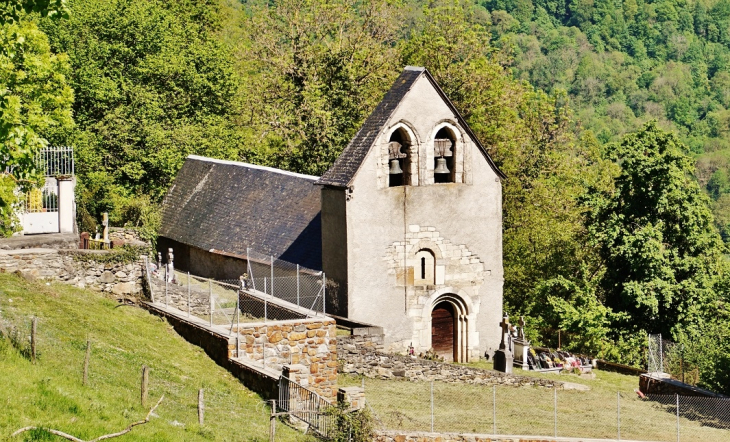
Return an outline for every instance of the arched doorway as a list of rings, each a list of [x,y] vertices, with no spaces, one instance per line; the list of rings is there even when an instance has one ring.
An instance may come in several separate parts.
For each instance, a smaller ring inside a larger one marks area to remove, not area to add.
[[[468,362],[467,339],[467,312],[463,302],[457,295],[449,294],[440,297],[434,302],[431,314],[431,346],[437,355],[444,358],[445,361]]]
[[[436,305],[433,310],[431,315],[432,327],[432,347],[434,351],[438,356],[442,357],[447,361],[454,361],[456,358],[454,350],[456,348],[454,328],[455,330],[455,314],[453,306],[451,303],[444,301]]]

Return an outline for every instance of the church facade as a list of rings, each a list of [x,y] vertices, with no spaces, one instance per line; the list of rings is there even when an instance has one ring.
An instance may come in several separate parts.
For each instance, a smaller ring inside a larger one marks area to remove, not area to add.
[[[242,235],[255,236],[236,220],[236,215],[216,213],[214,208],[200,215],[214,220],[180,218],[196,200],[189,192],[201,192],[202,172],[225,168],[228,182],[248,181],[225,199],[228,203],[244,197],[250,204],[256,183],[278,182],[276,190],[283,199],[287,195],[308,195],[307,213],[295,223],[281,224],[279,230],[295,224],[299,226],[280,249],[292,257],[293,244],[322,244],[315,252],[328,279],[327,312],[358,321],[383,327],[388,351],[407,352],[411,346],[417,354],[432,349],[447,360],[465,362],[493,352],[499,347],[502,310],[502,174],[448,98],[425,68],[407,67],[331,168],[319,179],[240,163],[210,161],[209,166],[199,157],[189,159],[165,200],[160,244],[212,251],[245,260],[243,246],[237,251],[229,250],[237,240],[221,237],[219,246],[210,241],[198,246],[194,229],[226,220],[230,225],[219,228],[221,232],[239,231]],[[257,226],[252,217],[262,217],[261,225],[282,216],[262,210],[246,214],[245,225]],[[221,190],[213,191],[199,200],[206,205]],[[302,204],[273,203],[272,209]],[[260,238],[246,238],[247,244],[262,242]],[[258,188],[257,195],[272,195]]]
[[[323,270],[337,285],[328,298],[332,310],[342,316],[382,326],[390,349],[403,351],[412,345],[417,353],[432,348],[447,360],[466,361],[497,349],[500,337],[498,324],[502,315],[502,226],[501,181],[505,178],[426,69],[408,67],[334,164],[317,183],[321,185],[322,255]]]

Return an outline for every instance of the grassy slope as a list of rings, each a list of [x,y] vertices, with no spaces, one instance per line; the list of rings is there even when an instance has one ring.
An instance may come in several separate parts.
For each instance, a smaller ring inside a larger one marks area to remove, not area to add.
[[[140,369],[143,364],[151,367],[149,401],[153,404],[163,393],[166,397],[150,422],[115,440],[193,441],[198,440],[268,440],[268,408],[262,404],[262,399],[209,359],[202,350],[184,341],[166,322],[136,307],[123,306],[99,293],[59,284],[32,283],[11,275],[0,274],[0,321],[17,326],[28,336],[31,316],[38,316],[39,357],[36,365],[32,365],[7,339],[0,339],[0,439],[4,439],[15,430],[26,425],[40,425],[61,430],[86,440],[123,429],[131,422],[144,418],[150,406],[142,407],[139,402]],[[81,385],[86,336],[93,342],[88,386]],[[278,423],[276,440],[287,441],[311,440]],[[197,390],[205,388],[205,426],[197,425]],[[57,440],[53,437],[36,440]]]

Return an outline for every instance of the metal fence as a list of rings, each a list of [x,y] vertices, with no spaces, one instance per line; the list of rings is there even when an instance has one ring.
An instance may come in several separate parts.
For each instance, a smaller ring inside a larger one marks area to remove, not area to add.
[[[539,387],[520,387],[500,385],[477,385],[437,382],[398,382],[368,378],[364,383],[368,404],[381,430],[414,432],[461,433],[547,437],[561,437],[653,441],[711,441],[730,440],[730,399],[677,396],[653,396],[643,399],[634,392],[585,391]],[[343,382],[358,385],[362,380],[352,380]]]
[[[333,405],[310,390],[283,376],[279,378],[279,399],[277,405],[279,409],[300,420],[308,424],[309,428],[326,437],[335,427],[337,423],[335,416],[328,412]]]
[[[697,366],[686,361],[684,357],[684,346],[662,338],[662,334],[656,334],[652,335],[648,335],[647,350],[647,372],[659,372],[671,374],[674,378],[691,385],[696,385],[699,381],[699,370]]]

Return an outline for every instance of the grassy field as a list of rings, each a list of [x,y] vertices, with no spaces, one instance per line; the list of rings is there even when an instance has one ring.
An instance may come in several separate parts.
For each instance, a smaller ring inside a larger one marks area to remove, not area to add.
[[[64,285],[29,282],[12,275],[0,274],[0,323],[6,331],[14,326],[20,331],[19,345],[5,337],[0,338],[0,441],[19,428],[32,425],[58,429],[85,440],[121,430],[131,422],[143,419],[151,407],[163,393],[166,397],[149,422],[114,440],[125,441],[194,441],[205,440],[268,441],[268,409],[258,395],[248,390],[225,370],[214,363],[201,350],[179,337],[166,322],[137,307],[121,305],[99,293]],[[38,316],[38,359],[34,366],[26,356],[31,318]],[[149,404],[143,408],[139,402],[141,365],[150,367]],[[277,427],[277,441],[309,441],[313,440],[279,423]],[[88,386],[82,386],[82,371],[87,337],[92,343]],[[197,424],[197,394],[199,387],[205,390],[205,425]],[[25,433],[11,440],[63,440],[57,437]]]
[[[557,436],[618,439],[618,404],[620,400],[621,440],[677,441],[675,407],[639,399],[634,390],[638,388],[638,378],[608,372],[596,371],[596,378],[592,380],[572,375],[543,374],[537,376],[590,386],[590,391],[556,390],[540,387],[482,386],[433,382],[434,413],[433,425],[434,431],[495,434],[518,435],[553,436],[556,432],[555,406],[557,402]],[[427,431],[431,429],[431,383],[365,379],[366,399],[373,409],[382,428]],[[697,419],[692,420],[680,417],[680,433],[682,441],[715,441],[730,440],[730,431],[715,429]],[[361,385],[361,377],[340,375],[340,385]],[[474,364],[480,368],[492,368],[483,362]],[[528,375],[521,370],[515,370],[515,374]]]

